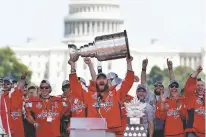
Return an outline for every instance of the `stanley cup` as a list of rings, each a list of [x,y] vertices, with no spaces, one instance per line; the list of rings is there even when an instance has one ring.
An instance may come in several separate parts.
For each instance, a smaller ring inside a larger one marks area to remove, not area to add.
[[[136,97],[134,97],[132,101],[128,103],[124,103],[125,105],[126,110],[127,114],[127,120],[128,118],[127,124],[124,131],[123,136],[124,137],[137,137],[135,136],[142,137],[146,137],[147,135],[147,131],[144,126],[143,117],[145,115],[146,103],[139,102],[141,101]]]
[[[75,45],[70,45],[69,43],[68,47],[70,50],[70,59],[73,59],[71,60],[76,61],[77,60],[79,56],[86,57],[93,57],[97,58],[98,61],[102,61],[118,59],[128,57],[126,56],[130,57],[130,54],[128,41],[126,29],[124,32],[117,33],[113,34],[100,36],[96,37],[93,43],[88,43],[90,44],[82,46],[78,49]]]

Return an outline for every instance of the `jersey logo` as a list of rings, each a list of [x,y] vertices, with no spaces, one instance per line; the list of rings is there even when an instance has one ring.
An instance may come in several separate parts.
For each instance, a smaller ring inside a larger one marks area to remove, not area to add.
[[[78,104],[79,101],[77,97],[76,99],[75,97],[74,102],[75,105]]]
[[[42,109],[42,106],[40,102],[38,102],[38,105],[37,103],[36,108],[40,109],[41,107]]]

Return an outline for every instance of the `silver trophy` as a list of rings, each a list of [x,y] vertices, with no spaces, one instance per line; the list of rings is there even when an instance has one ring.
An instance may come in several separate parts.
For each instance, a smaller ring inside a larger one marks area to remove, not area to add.
[[[87,45],[82,46],[78,49],[75,45],[71,44],[67,45],[70,50],[70,59],[74,60],[75,61],[77,60],[79,56],[86,57],[93,57],[97,58],[98,61],[102,61],[118,59],[128,57],[126,56],[130,57],[130,54],[128,41],[127,34],[126,30],[123,32],[107,35],[99,36],[95,38],[94,42],[90,43]]]
[[[126,110],[128,119],[128,122],[125,128],[125,130],[123,136],[124,137],[137,137],[135,136],[142,137],[146,137],[147,135],[147,131],[144,126],[143,122],[143,118],[141,118],[145,115],[146,103],[144,103],[140,102],[136,96],[131,102],[127,103],[125,103]]]

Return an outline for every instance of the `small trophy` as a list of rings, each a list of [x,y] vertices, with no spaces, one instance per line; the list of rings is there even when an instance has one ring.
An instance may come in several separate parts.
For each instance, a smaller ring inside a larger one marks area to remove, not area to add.
[[[126,110],[128,119],[128,123],[125,128],[125,130],[123,136],[124,137],[146,137],[147,135],[147,131],[144,126],[143,122],[143,118],[142,118],[145,114],[146,103],[139,102],[141,101],[136,97],[129,103],[125,103]]]

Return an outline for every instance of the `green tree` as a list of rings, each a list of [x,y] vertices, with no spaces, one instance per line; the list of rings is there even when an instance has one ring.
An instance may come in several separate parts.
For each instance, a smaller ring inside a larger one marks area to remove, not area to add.
[[[14,52],[8,47],[3,47],[5,48],[0,48],[0,77],[11,76],[15,78],[18,81],[22,74],[22,72],[28,72],[28,76],[29,80],[30,80],[32,72],[28,69],[28,67],[21,63],[21,62],[16,56]]]
[[[169,74],[168,69],[161,70],[159,67],[155,66],[154,65],[150,72],[147,76],[147,81],[150,88],[151,89],[153,89],[153,86],[156,81],[163,81],[163,82],[166,88],[169,83]],[[175,81],[176,80],[179,82],[181,90],[183,88],[184,88],[185,83],[190,75],[194,70],[191,68],[189,67],[180,66],[173,68],[173,69],[175,77]],[[201,78],[205,79],[205,75],[206,74],[202,73],[198,76]]]

